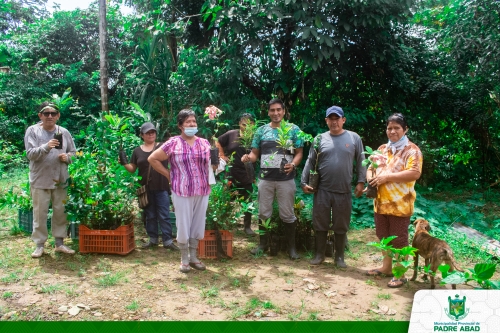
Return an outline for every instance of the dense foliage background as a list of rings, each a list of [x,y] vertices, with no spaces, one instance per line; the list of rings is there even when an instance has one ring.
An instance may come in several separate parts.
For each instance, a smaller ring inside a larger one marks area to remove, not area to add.
[[[175,116],[180,109],[190,107],[201,115],[206,106],[214,104],[225,111],[223,120],[232,126],[240,113],[249,112],[266,119],[266,102],[274,96],[282,98],[287,105],[290,119],[311,135],[325,130],[324,109],[334,104],[343,106],[348,120],[345,127],[359,133],[367,146],[376,147],[385,141],[384,120],[391,112],[401,112],[409,117],[410,139],[420,145],[425,157],[424,173],[419,183],[436,188],[459,185],[479,189],[496,188],[500,182],[500,3],[494,0],[335,0],[230,1],[226,0],[127,0],[126,4],[135,8],[135,15],[123,16],[116,5],[110,3],[107,9],[110,108],[120,116],[126,111],[130,101],[136,102],[168,131],[176,133]],[[99,78],[98,8],[96,4],[85,10],[47,12],[44,0],[7,0],[0,3],[0,140],[3,157],[22,151],[24,130],[37,120],[36,105],[53,94],[61,94],[69,87],[80,108],[68,108],[61,117],[62,124],[76,135],[90,124],[90,116],[100,113]],[[84,145],[85,136],[78,136],[78,145]]]

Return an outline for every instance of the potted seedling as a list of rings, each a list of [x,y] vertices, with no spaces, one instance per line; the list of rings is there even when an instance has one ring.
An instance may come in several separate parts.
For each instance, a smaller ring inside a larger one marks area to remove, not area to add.
[[[321,144],[321,135],[319,135],[314,138],[312,148],[314,151],[316,156],[314,164],[314,169],[309,170],[309,175],[308,186],[312,187],[314,191],[317,191],[319,183],[319,175],[317,171],[318,164],[320,155],[319,149]]]
[[[306,185],[312,187],[316,192],[319,184],[319,175],[317,170],[320,154],[321,139],[321,135],[316,136],[313,140],[313,136],[302,131],[300,131],[298,135],[299,139],[300,139],[307,143],[312,143],[312,148],[315,154],[315,158],[312,167],[309,172],[308,184]]]
[[[286,154],[287,150],[293,149],[293,144],[291,139],[292,137],[292,131],[293,125],[285,120],[282,120],[277,130],[278,132],[278,136],[276,140],[277,147],[281,149],[282,157],[280,165],[280,172],[285,174],[285,165],[289,163],[286,158]]]
[[[366,196],[369,198],[377,198],[377,187],[370,186],[369,180],[376,177],[376,169],[380,166],[385,165],[386,161],[386,157],[382,153],[382,152],[378,150],[374,150],[368,146],[365,147],[366,151],[362,153],[369,155],[366,159],[362,161],[362,165],[369,168],[371,171],[371,177],[368,181]]]
[[[216,135],[218,131],[220,126],[225,126],[228,124],[217,121],[221,114],[222,115],[223,111],[213,105],[209,105],[205,110],[205,117],[208,118],[205,122],[211,122],[215,121],[214,131],[210,141],[211,145],[210,152],[211,165],[215,166],[219,166],[219,150],[215,144],[217,141]]]
[[[261,122],[253,122],[249,119],[246,119],[246,125],[242,131],[241,130],[240,136],[238,140],[239,145],[245,149],[245,153],[248,154],[251,152],[251,144],[255,133],[257,129],[261,124]],[[245,162],[244,164],[247,175],[249,179],[255,179],[255,172],[254,167],[252,162]]]
[[[275,233],[275,229],[277,228],[277,224],[276,222],[272,222],[272,218],[269,218],[266,220],[261,221],[260,225],[262,226],[264,230],[256,230],[256,232],[260,235],[268,235],[268,240],[270,247],[270,255],[273,256],[277,256],[279,251],[279,238],[274,235]]]

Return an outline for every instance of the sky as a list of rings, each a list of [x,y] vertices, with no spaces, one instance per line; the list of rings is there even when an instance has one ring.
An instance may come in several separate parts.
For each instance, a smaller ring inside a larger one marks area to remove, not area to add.
[[[96,1],[94,0],[49,0],[46,6],[47,10],[51,11],[52,13],[53,8],[52,8],[54,3],[58,3],[60,5],[60,9],[63,10],[73,10],[77,8],[84,9],[88,8],[91,2]],[[128,7],[122,6],[122,14],[130,14],[132,11],[132,9]]]

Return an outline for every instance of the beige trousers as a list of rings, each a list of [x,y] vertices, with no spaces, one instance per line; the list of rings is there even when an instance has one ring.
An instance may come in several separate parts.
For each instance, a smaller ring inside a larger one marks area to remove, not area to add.
[[[52,204],[52,208],[53,212],[51,224],[53,238],[65,238],[67,235],[67,219],[64,210],[64,205],[63,200],[67,200],[67,191],[65,188],[47,189],[38,189],[32,188],[31,192],[33,203],[33,226],[32,239],[37,245],[42,246],[48,240],[47,218],[50,201]]]

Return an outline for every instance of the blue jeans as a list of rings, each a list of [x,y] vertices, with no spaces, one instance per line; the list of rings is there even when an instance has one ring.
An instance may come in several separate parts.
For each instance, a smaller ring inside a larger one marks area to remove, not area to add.
[[[159,190],[158,191],[152,190],[148,190],[148,197],[149,205],[144,210],[146,218],[146,229],[147,233],[150,238],[151,243],[158,243],[158,224],[160,227],[164,246],[168,246],[173,242],[172,231],[172,227],[170,221],[170,214],[169,209],[170,203],[170,199],[167,191]]]

